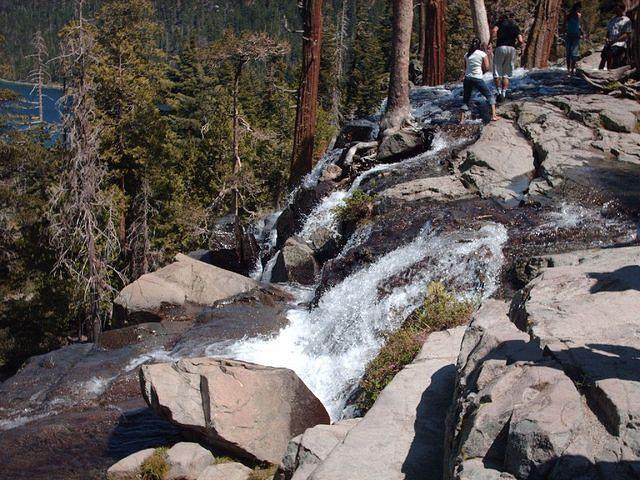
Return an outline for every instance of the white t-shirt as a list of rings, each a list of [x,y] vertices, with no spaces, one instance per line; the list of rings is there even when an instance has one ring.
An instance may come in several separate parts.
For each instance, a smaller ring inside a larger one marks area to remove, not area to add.
[[[623,33],[632,33],[632,23],[629,17],[625,16],[616,16],[610,20],[607,26],[608,34],[610,39],[614,42],[612,46],[626,47],[626,41],[617,42],[617,40]]]
[[[483,77],[483,71],[482,67],[484,58],[487,58],[487,53],[481,50],[475,50],[472,54],[465,57],[466,61],[466,69],[465,76],[468,77],[482,79]]]

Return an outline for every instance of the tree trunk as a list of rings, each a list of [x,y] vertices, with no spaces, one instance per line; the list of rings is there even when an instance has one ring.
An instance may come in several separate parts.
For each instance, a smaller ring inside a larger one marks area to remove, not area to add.
[[[423,85],[430,85],[428,86],[440,85],[444,83],[445,75],[446,20],[446,12],[447,4],[446,0],[423,0],[426,5],[426,21],[427,27],[425,33],[424,44],[426,48],[423,66]]]
[[[297,109],[290,174],[290,187],[296,186],[303,176],[311,171],[313,163],[314,140],[317,123],[318,92],[319,86],[323,15],[322,14],[322,0],[303,0],[301,8],[303,23],[303,42],[302,65],[299,84]]]
[[[425,54],[427,46],[427,27],[428,23],[427,18],[427,5],[429,0],[420,0],[419,9],[419,28],[418,37],[419,41],[418,56],[418,61],[422,64],[425,59]]]
[[[386,111],[381,123],[380,131],[382,138],[398,130],[411,119],[409,96],[409,69],[411,37],[413,20],[413,0],[393,0],[392,50],[390,79]]]
[[[238,104],[239,90],[239,83],[243,66],[241,61],[236,66],[233,89],[233,108],[232,119],[233,125],[232,129],[233,158],[234,164],[233,169],[234,177],[233,196],[233,203],[232,207],[236,216],[238,215],[239,207],[239,195],[238,186],[239,178],[238,178],[242,168],[242,164],[239,152],[239,108]]]
[[[484,0],[470,0],[470,4],[475,33],[478,39],[484,44],[488,45],[490,41],[490,28],[488,20],[487,12]]]
[[[546,68],[548,65],[549,58],[558,26],[559,17],[562,4],[562,0],[540,0],[537,9],[534,23],[531,29],[527,45],[524,54],[524,65],[529,68]]]
[[[44,73],[42,64],[40,59],[40,63],[38,69],[38,97],[39,117],[39,121],[41,124],[44,123],[43,96],[43,91]]]

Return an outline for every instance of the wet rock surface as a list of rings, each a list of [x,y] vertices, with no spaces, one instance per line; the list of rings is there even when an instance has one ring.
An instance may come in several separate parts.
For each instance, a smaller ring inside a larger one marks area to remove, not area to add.
[[[259,248],[255,238],[235,215],[229,215],[217,221],[208,234],[208,249],[191,252],[189,256],[195,259],[221,268],[230,271],[244,275],[248,275],[254,268],[259,258]]]
[[[319,266],[312,248],[296,237],[287,239],[278,255],[272,274],[271,280],[275,282],[294,282],[303,285],[313,285],[319,272]]]
[[[329,416],[321,403],[309,390],[293,371],[287,369],[266,367],[249,363],[218,359],[197,358],[181,360],[172,364],[159,364],[143,366],[140,372],[140,379],[144,397],[153,410],[182,429],[194,433],[207,442],[246,460],[277,464],[284,455],[289,439],[316,425],[329,422]]]

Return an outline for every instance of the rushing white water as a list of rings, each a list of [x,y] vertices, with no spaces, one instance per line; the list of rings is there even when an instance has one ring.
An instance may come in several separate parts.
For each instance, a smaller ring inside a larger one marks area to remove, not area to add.
[[[383,164],[375,166],[359,175],[354,181],[348,191],[337,191],[333,192],[322,200],[306,218],[303,226],[298,234],[301,238],[308,241],[313,233],[320,229],[325,228],[331,231],[334,235],[338,235],[335,214],[337,207],[344,205],[346,200],[358,189],[363,181],[368,177],[378,172],[393,168],[397,164]]]
[[[293,369],[322,401],[334,419],[340,418],[348,395],[363,373],[366,365],[379,351],[382,341],[381,333],[397,329],[406,317],[422,302],[428,283],[433,280],[443,280],[467,286],[462,296],[477,298],[489,296],[495,291],[502,262],[502,247],[507,238],[506,229],[501,225],[489,224],[476,231],[464,231],[449,235],[439,235],[427,226],[414,241],[384,256],[374,263],[353,274],[323,295],[317,307],[312,310],[294,309],[287,314],[291,323],[272,338],[256,338],[240,341],[219,352],[211,352],[256,363]],[[404,277],[395,285],[383,285],[395,275]],[[428,265],[417,266],[424,259],[429,259]],[[388,288],[384,295],[380,291],[381,286]]]

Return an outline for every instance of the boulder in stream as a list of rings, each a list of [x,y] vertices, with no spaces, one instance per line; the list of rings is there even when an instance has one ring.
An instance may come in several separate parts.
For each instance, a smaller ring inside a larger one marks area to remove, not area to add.
[[[175,363],[146,365],[141,368],[140,377],[144,398],[155,411],[183,429],[196,434],[205,441],[238,457],[253,461],[278,464],[283,457],[290,439],[316,425],[329,423],[329,417],[323,405],[292,370],[268,367],[238,361],[206,358],[183,359]]]
[[[273,270],[271,279],[275,282],[295,282],[304,285],[313,285],[319,273],[319,265],[314,255],[314,251],[308,245],[298,238],[292,237],[287,240],[279,253]]]
[[[383,139],[378,150],[377,161],[383,163],[393,163],[428,150],[431,146],[434,136],[434,131],[430,128],[420,129],[404,129],[394,133]]]
[[[152,273],[144,275],[123,289],[114,301],[114,309],[113,322],[115,327],[119,327],[149,321],[193,319],[204,307],[212,306],[218,301],[232,297],[259,287],[258,283],[249,278],[191,258],[178,253],[173,263]]]

